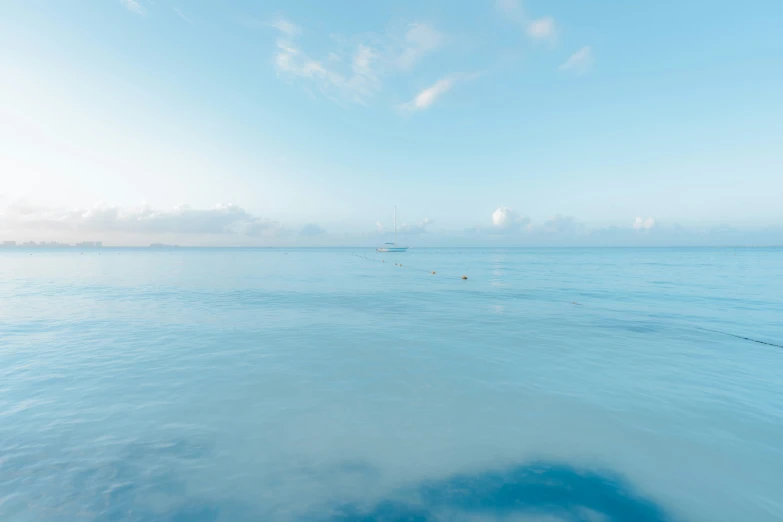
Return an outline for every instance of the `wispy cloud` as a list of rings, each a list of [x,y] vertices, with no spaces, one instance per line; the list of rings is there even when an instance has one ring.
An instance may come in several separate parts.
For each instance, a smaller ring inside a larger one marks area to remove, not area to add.
[[[296,36],[301,32],[297,26],[281,18],[272,25],[282,32],[276,43],[277,49],[275,57],[275,64],[278,74],[312,80],[329,97],[332,90],[353,102],[362,103],[381,87],[380,77],[375,67],[379,53],[372,47],[364,44],[358,45],[351,60],[351,69],[347,73],[334,69],[336,65],[343,61],[337,53],[329,53],[326,60],[322,61],[310,57],[297,45]]]
[[[373,66],[378,57],[378,53],[373,48],[363,44],[360,44],[357,49],[353,57],[352,68],[355,74],[370,77],[374,75]]]
[[[413,110],[421,110],[429,108],[436,100],[451,89],[454,84],[454,79],[450,77],[446,77],[439,80],[429,87],[426,88],[421,91],[410,101],[402,105],[402,108]]]
[[[188,24],[193,25],[193,21],[188,17],[177,7],[172,7],[172,8],[177,15],[183,20],[188,23]]]
[[[559,66],[559,69],[565,71],[573,71],[579,74],[586,72],[591,66],[594,60],[592,50],[590,46],[585,46],[570,56],[564,63]]]
[[[525,15],[518,0],[496,0],[496,8],[508,18],[518,23],[523,24],[526,19]]]
[[[301,30],[298,26],[285,19],[278,19],[268,25],[277,29],[282,33],[290,37],[296,36],[300,34]]]
[[[453,88],[456,84],[476,79],[481,76],[482,72],[475,72],[473,73],[462,73],[454,74],[441,78],[432,85],[422,90],[411,100],[399,106],[402,110],[422,110],[427,109],[433,105],[436,101]]]
[[[129,11],[139,15],[146,15],[146,9],[136,0],[120,0],[123,6]]]
[[[303,32],[298,26],[281,17],[273,22],[265,25],[275,27],[279,32],[274,59],[275,67],[280,76],[303,79],[315,84],[324,96],[339,103],[343,100],[363,104],[382,90],[385,78],[411,69],[428,54],[442,47],[445,37],[430,25],[421,22],[407,24],[383,34],[367,34],[347,40],[337,35],[332,35],[332,42],[337,41],[337,49],[325,49],[319,58],[303,50],[298,37]],[[252,26],[259,26],[258,22],[252,21]]]
[[[503,13],[508,18],[522,27],[527,35],[534,41],[547,41],[553,44],[557,38],[557,27],[554,18],[550,16],[534,19],[529,17],[518,0],[497,0],[496,5],[497,9]]]
[[[552,41],[556,39],[556,28],[554,18],[550,17],[545,17],[535,20],[533,20],[526,24],[526,31],[529,37],[535,40],[544,41]]]
[[[394,60],[397,66],[404,70],[409,70],[420,60],[426,55],[436,50],[442,46],[445,40],[444,36],[430,25],[421,23],[412,23],[408,27],[404,37],[404,44],[403,48],[399,54]]]

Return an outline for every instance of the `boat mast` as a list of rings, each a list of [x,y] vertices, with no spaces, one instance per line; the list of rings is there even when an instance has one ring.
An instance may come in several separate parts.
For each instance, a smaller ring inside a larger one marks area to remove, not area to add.
[[[394,207],[394,246],[396,246],[396,204]]]

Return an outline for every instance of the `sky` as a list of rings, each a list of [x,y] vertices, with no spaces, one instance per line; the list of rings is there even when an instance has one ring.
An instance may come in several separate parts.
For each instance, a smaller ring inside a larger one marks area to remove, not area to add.
[[[398,241],[412,246],[555,245],[783,244],[783,1],[753,0],[741,4],[719,0],[617,2],[596,0],[396,1],[105,0],[84,2],[5,0],[0,13],[0,240],[99,241],[120,246],[165,242],[186,245],[372,245],[391,240],[394,205],[398,213]]]

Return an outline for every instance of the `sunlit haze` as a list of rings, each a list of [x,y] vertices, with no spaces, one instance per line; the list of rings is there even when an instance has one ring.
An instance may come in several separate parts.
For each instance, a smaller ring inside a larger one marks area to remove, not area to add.
[[[783,104],[780,97],[783,86],[783,3],[777,1],[733,2],[596,2],[503,0],[496,2],[292,2],[129,0],[82,2],[12,0],[3,4],[0,20],[0,241],[101,241],[109,245],[143,245],[158,242],[186,245],[311,246],[373,245],[389,239],[396,204],[400,240],[412,246],[465,245],[656,245],[783,244]]]

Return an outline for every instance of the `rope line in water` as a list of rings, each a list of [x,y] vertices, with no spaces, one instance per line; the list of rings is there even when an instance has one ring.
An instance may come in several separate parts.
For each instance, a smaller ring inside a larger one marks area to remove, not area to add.
[[[696,326],[688,326],[690,328],[736,338],[742,340],[783,349],[783,345],[773,343],[759,340],[744,336],[722,331]],[[426,271],[429,274],[435,275],[437,272],[419,267],[416,267],[395,263],[395,266],[402,268],[410,268],[414,270]],[[385,263],[385,260],[363,256],[356,254],[352,256],[367,260]],[[578,306],[585,306],[584,304],[575,301],[571,301],[570,304]],[[462,279],[466,279],[464,275]]]
[[[700,327],[693,327],[700,330],[701,330],[719,334],[736,338],[752,342],[775,347],[783,348],[783,345],[780,345],[747,337],[734,334],[727,332]]]
[[[437,275],[437,271],[427,269],[420,267],[395,262],[393,266],[397,266],[401,268],[407,268],[418,271],[423,271],[431,275]],[[363,256],[356,254],[351,254],[355,257],[371,261],[380,262],[385,264],[385,259],[380,259]]]

